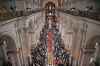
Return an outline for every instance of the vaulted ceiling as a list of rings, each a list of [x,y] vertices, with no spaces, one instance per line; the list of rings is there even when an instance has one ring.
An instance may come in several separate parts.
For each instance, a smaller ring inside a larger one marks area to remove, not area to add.
[[[74,8],[78,10],[85,11],[87,7],[92,7],[92,11],[96,11],[94,12],[98,11],[99,12],[100,7],[99,3],[100,5],[100,0],[15,0],[16,2],[15,6],[17,11],[17,8],[21,8],[19,10],[21,9],[26,10],[24,9],[30,8],[34,10],[33,8],[43,8],[44,7],[46,2],[50,1],[54,2],[57,6],[58,8],[59,6],[58,5],[60,4],[62,8],[66,10],[71,10],[69,9]],[[0,0],[0,9],[2,12],[2,7],[3,7],[8,11],[10,11],[6,9],[9,9],[11,5],[10,6],[8,1],[15,1],[13,0]],[[12,2],[11,4],[13,5]],[[26,6],[25,4],[26,2]],[[18,1],[20,2],[17,2]]]

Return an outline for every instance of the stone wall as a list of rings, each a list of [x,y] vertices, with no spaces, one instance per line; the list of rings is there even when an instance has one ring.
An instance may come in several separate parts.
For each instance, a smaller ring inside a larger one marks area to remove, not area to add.
[[[28,58],[32,57],[30,55],[30,51],[32,46],[35,47],[36,47],[39,41],[38,40],[40,36],[40,32],[42,29],[44,25],[45,21],[45,17],[43,12],[38,12],[40,13],[31,14],[33,15],[21,17],[6,21],[0,23],[0,33],[1,35],[5,35],[5,34],[10,36],[15,40],[16,46],[17,47],[16,50],[18,50],[19,53],[17,55],[19,59],[19,64],[20,62],[21,60],[21,64],[25,64],[25,66],[28,64],[27,58],[30,57]],[[81,17],[69,15],[70,14],[60,13],[59,14],[57,17],[57,21],[59,22],[59,28],[61,35],[62,38],[65,45],[66,50],[68,50],[70,52],[74,59],[74,65],[81,62],[79,61],[82,60],[81,56],[85,54],[83,53],[82,55],[81,50],[81,49],[85,47],[87,43],[88,40],[92,37],[96,35],[100,35],[100,29],[99,31],[100,25],[99,21],[97,21]],[[89,62],[88,60],[87,62]]]

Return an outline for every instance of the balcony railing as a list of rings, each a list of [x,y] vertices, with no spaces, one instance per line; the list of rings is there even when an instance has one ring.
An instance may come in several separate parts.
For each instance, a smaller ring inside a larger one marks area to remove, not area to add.
[[[76,10],[72,10],[60,9],[56,9],[59,11],[67,14],[71,14],[71,15],[84,17],[96,20],[100,21],[100,12],[94,12],[86,11]]]
[[[31,15],[32,13],[36,13],[42,11],[42,9],[36,9],[38,10],[26,11],[22,11],[10,12],[8,11],[4,13],[0,12],[0,21],[8,20],[14,18],[18,17]]]

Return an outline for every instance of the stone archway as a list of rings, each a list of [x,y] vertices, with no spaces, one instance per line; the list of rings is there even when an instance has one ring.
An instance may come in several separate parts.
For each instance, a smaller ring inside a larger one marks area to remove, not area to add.
[[[52,16],[54,16],[55,12],[55,8],[56,6],[54,5],[56,4],[50,1],[49,2],[45,4],[45,10],[46,18]]]
[[[91,48],[89,49],[95,48],[96,43],[99,43],[100,43],[100,36],[98,35],[99,36],[95,36],[88,40],[87,45],[86,43],[86,48]],[[100,44],[99,44],[99,45],[100,45]]]
[[[94,60],[98,57],[100,57],[100,52],[99,54],[100,48],[100,36],[96,35],[98,36],[95,36],[88,40],[86,46],[83,51],[84,56],[83,54],[84,58],[83,57],[82,61],[83,59],[82,66],[90,66],[88,65],[93,66],[96,64],[92,63],[96,61]]]
[[[9,62],[13,65],[11,66],[17,66],[17,59],[16,48],[15,41],[12,39],[13,38],[7,35],[2,35],[4,36],[0,36],[0,47],[1,53],[0,54],[3,54],[3,56],[1,56],[2,58],[0,61],[1,61],[1,65],[3,66],[3,64],[7,64],[5,63]]]

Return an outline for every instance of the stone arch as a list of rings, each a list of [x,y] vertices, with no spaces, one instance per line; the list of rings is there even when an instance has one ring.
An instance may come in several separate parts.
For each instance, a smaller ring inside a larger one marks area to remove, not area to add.
[[[8,42],[6,43],[9,43],[9,45],[7,45],[7,49],[13,49],[15,52],[16,48],[16,45],[14,39],[8,35],[4,35],[0,36],[0,46],[4,40]]]
[[[45,6],[45,16],[47,17],[45,17],[47,21],[51,16],[54,18],[55,18],[55,12],[56,14],[55,8],[56,6],[54,5],[56,4],[51,1],[50,1],[46,3]]]
[[[87,41],[86,48],[89,49],[95,49],[96,42],[98,42],[100,46],[100,35],[95,35],[97,36],[94,36]]]
[[[2,63],[1,65],[3,65],[5,62],[5,65],[8,61],[9,62],[13,65],[11,66],[17,66],[18,63],[16,62],[18,61],[17,58],[17,54],[16,45],[14,40],[11,36],[7,35],[1,35],[0,38],[0,51],[1,49],[4,56],[3,57],[2,55],[3,59],[1,59]]]
[[[82,64],[82,66],[90,66],[94,65],[92,66],[96,65],[94,63],[97,57],[100,57],[100,52],[99,54],[100,48],[100,35],[96,35],[92,37],[87,41],[87,42],[83,52],[85,52],[83,54],[83,58],[80,60],[83,61]],[[98,46],[95,45],[99,44],[98,45]]]
[[[43,7],[46,6],[44,5],[50,1],[54,3],[55,3],[56,7],[59,8],[63,7],[64,3],[64,0],[45,0],[43,4],[44,4]]]
[[[56,4],[51,1],[49,1],[45,4],[45,8],[48,9],[49,9],[50,6],[55,8],[56,6],[54,5]]]
[[[57,4],[57,0],[55,3],[55,0],[48,0],[43,3],[44,4],[43,7],[45,7],[47,3],[48,4],[50,2],[55,4],[55,6],[57,6],[56,2]]]
[[[94,36],[90,39],[88,41],[86,45],[86,49],[93,50],[89,52],[93,52],[91,54],[96,60],[96,58],[100,58],[100,35],[95,35],[97,36]]]

